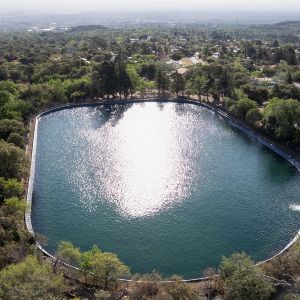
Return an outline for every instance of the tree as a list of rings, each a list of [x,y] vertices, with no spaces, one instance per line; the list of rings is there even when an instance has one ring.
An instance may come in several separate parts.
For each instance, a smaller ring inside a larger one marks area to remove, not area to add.
[[[272,47],[277,48],[275,47],[279,47],[279,43],[278,40],[274,40],[273,45],[272,43]]]
[[[198,95],[198,97],[201,101],[201,96],[204,94],[207,89],[208,85],[208,80],[205,76],[198,74],[192,78],[191,81],[188,82],[187,87],[190,93],[194,93],[194,94]]]
[[[35,69],[33,64],[29,64],[25,66],[24,69],[24,74],[27,78],[30,83],[32,81],[32,77],[33,77]]]
[[[107,252],[102,252],[96,245],[92,249],[82,254],[80,264],[80,268],[89,273],[92,274],[93,279],[94,283],[99,283],[103,284],[104,290],[108,290],[107,289],[109,282],[114,282],[119,277],[125,277],[129,275],[129,268],[119,260],[116,254],[111,253]]]
[[[154,80],[155,78],[156,72],[156,68],[155,64],[151,63],[147,64],[143,64],[140,66],[140,70],[139,73],[141,77],[144,77],[149,80]]]
[[[270,295],[274,290],[272,284],[268,280],[264,273],[255,267],[253,261],[244,253],[235,253],[228,258],[223,257],[221,262],[220,269],[220,274],[225,282],[224,288],[225,292],[225,298],[229,300],[265,300],[269,299]]]
[[[140,76],[133,65],[127,65],[127,72],[130,78],[131,84],[131,88],[130,92],[132,96],[134,92],[137,91],[141,92],[142,96],[142,98],[144,94],[146,89],[151,87],[151,84],[152,82],[147,81]]]
[[[5,140],[9,137],[11,133],[15,133],[23,135],[25,132],[25,128],[23,122],[17,121],[19,120],[9,119],[3,119],[1,120],[0,121],[0,139],[5,139]]]
[[[48,300],[62,299],[65,286],[62,274],[53,274],[50,266],[46,264],[41,264],[34,256],[29,256],[22,262],[15,265],[11,265],[0,271],[0,298],[5,300],[14,299],[30,299],[34,300],[43,299],[50,299]]]
[[[287,99],[295,99],[300,100],[300,89],[299,89],[293,84],[287,85],[281,85],[275,84],[272,90],[272,97],[275,97]]]
[[[6,91],[15,96],[18,96],[19,92],[17,85],[13,82],[9,80],[5,80],[7,81],[1,81],[0,84],[0,91]]]
[[[56,256],[56,260],[53,267],[55,273],[57,270],[60,261],[61,262],[62,261],[68,264],[74,265],[78,265],[79,261],[80,261],[81,255],[80,249],[75,247],[71,242],[65,241],[61,241],[59,244]]]
[[[292,142],[296,144],[300,144],[300,126],[299,122],[300,118],[300,104],[298,101],[290,99],[291,100],[287,100],[276,98],[272,98],[269,102],[265,110],[264,122],[267,130],[277,138],[286,141],[286,143]]]
[[[129,94],[131,89],[132,89],[132,85],[129,74],[127,72],[125,65],[123,61],[121,61],[116,64],[115,73],[116,71],[117,89],[121,99],[121,95],[124,95],[125,99],[127,98]]]
[[[11,97],[9,102],[4,105],[1,112],[4,116],[4,117],[11,118],[15,117],[19,118],[28,116],[28,114],[30,111],[32,107],[33,106],[29,103],[23,100],[15,98],[16,97]]]
[[[238,270],[231,276],[225,281],[225,298],[229,300],[268,300],[274,290],[272,286],[268,281],[264,275],[253,269],[251,270]]]
[[[172,79],[171,87],[172,91],[176,94],[176,97],[178,97],[179,93],[183,93],[181,94],[183,95],[185,88],[185,81],[183,75],[179,74],[177,70],[176,72],[172,73],[171,77]]]
[[[161,92],[163,95],[164,96],[165,91],[168,89],[169,85],[169,79],[167,75],[167,73],[164,67],[162,66],[161,66],[157,69],[155,78],[156,84],[160,95]]]
[[[174,59],[172,60],[178,61],[182,59],[183,58],[183,54],[179,52],[176,52],[171,55],[171,59]]]
[[[289,47],[286,51],[286,60],[289,65],[296,65],[297,63],[297,59],[295,51],[292,47]]]
[[[294,73],[293,76],[293,81],[297,82],[298,84],[300,81],[300,71],[298,71]]]
[[[0,70],[0,81],[5,80],[9,79],[8,78],[8,72],[6,68],[3,68],[1,65]]]
[[[73,100],[73,102],[81,98],[86,98],[89,94],[89,88],[91,83],[89,78],[84,77],[82,78],[76,79],[72,79],[64,80],[62,83],[65,93],[68,98]]]
[[[225,280],[230,277],[237,271],[241,269],[248,270],[252,269],[253,267],[253,262],[250,257],[246,255],[247,254],[243,252],[241,253],[236,253],[232,254],[229,258],[223,257],[222,258],[220,266],[220,274],[223,280]]]
[[[0,107],[6,105],[4,104],[8,103],[12,95],[7,91],[0,91]]]
[[[93,45],[106,49],[108,45],[106,40],[103,37],[99,36],[94,36],[93,38],[92,36],[92,41]]]
[[[252,126],[252,127],[256,127],[257,123],[258,122],[262,120],[263,116],[263,115],[259,109],[257,108],[253,108],[248,111],[245,118],[246,123]]]
[[[250,98],[248,99],[255,101],[259,104],[261,104],[266,101],[267,101],[269,96],[269,92],[267,88],[261,87],[257,87],[253,85],[249,84],[248,84],[241,86],[241,88],[245,94]]]
[[[24,259],[24,258],[28,253],[32,253],[33,249],[32,246],[35,242],[34,238],[27,230],[24,226],[24,214],[26,206],[26,202],[16,197],[8,198],[0,205],[0,269],[12,263],[17,263]],[[0,180],[2,183],[3,178]]]
[[[293,79],[290,70],[287,75],[287,79],[286,80],[288,84],[292,84],[293,83]]]
[[[65,103],[67,99],[64,88],[61,81],[59,80],[53,80],[49,82],[50,86],[50,94],[49,96],[51,103],[56,103],[61,104]]]
[[[257,103],[247,98],[242,98],[234,103],[233,105],[229,107],[229,113],[233,115],[235,117],[239,119],[244,120],[246,116],[246,115],[250,109],[254,109],[257,108]]]
[[[231,94],[233,87],[232,83],[232,79],[228,72],[227,68],[224,68],[219,81],[220,89],[223,95],[221,96],[229,96]]]
[[[100,93],[107,96],[107,100],[111,96],[115,97],[114,96],[117,90],[117,78],[115,70],[115,63],[108,61],[104,61],[96,70],[96,84],[98,85]]]
[[[27,164],[27,160],[25,155],[25,151],[16,146],[12,144],[6,143],[5,141],[1,140],[0,141],[0,162],[1,160],[0,169],[0,176],[6,178],[14,178],[21,179],[21,178],[26,172]]]
[[[24,139],[20,134],[12,132],[13,133],[10,133],[7,139],[7,142],[10,143],[14,144],[16,146],[22,148],[20,149],[25,149],[25,141]]]
[[[20,212],[23,213],[25,212],[26,206],[26,202],[23,200],[18,199],[17,197],[12,197],[14,198],[10,198],[6,199],[4,203],[5,203],[7,210],[11,215],[15,215]]]
[[[2,177],[0,177],[0,195],[2,195],[6,198],[15,197],[19,197],[21,196],[23,192],[23,188],[22,183],[18,181],[15,179],[10,179],[6,180]]]

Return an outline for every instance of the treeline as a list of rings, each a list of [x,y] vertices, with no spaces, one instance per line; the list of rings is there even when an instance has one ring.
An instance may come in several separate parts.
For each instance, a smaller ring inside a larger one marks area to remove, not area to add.
[[[28,167],[28,160],[25,154],[25,149],[27,128],[26,123],[32,107],[29,103],[20,98],[20,90],[15,84],[9,81],[0,81],[0,177],[0,269],[9,264],[18,262],[24,258],[29,253],[30,253],[35,242],[33,238],[27,231],[24,226],[24,213],[26,204],[23,198],[23,188],[21,180],[26,174]]]
[[[274,41],[272,45],[264,45],[260,40],[253,42],[244,42],[243,47],[245,58],[249,57],[253,61],[262,61],[268,63],[276,64],[283,60],[287,62],[289,66],[290,65],[296,65],[298,61],[296,53],[295,48],[289,45],[280,46],[277,40]]]

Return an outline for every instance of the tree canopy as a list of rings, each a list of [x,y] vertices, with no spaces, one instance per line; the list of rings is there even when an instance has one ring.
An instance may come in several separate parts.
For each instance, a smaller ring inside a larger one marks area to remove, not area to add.
[[[33,299],[62,299],[65,286],[62,274],[54,274],[50,266],[39,262],[34,256],[28,256],[24,261],[18,264],[9,266],[0,271],[0,298],[6,300]]]

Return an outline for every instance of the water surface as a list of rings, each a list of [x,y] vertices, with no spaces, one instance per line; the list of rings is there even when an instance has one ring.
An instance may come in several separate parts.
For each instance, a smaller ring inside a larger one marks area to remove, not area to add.
[[[179,274],[185,277],[199,277],[207,266],[218,266],[222,255],[228,255],[235,251],[245,251],[256,260],[262,260],[272,255],[285,246],[298,230],[300,222],[300,177],[296,169],[280,157],[232,127],[228,122],[207,109],[189,104],[159,103],[138,104],[91,108],[75,108],[52,113],[41,118],[39,123],[33,203],[33,228],[48,237],[48,251],[54,252],[60,240],[68,240],[85,251],[95,244],[105,251],[115,252],[135,272],[146,273],[155,269],[166,275]]]

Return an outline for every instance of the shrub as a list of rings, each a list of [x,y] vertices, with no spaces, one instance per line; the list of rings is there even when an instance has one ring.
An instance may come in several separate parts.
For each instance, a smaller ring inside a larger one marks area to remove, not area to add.
[[[14,145],[23,149],[25,149],[25,143],[24,139],[20,134],[16,133],[10,133],[10,134],[7,139],[7,142],[10,143],[14,144]]]
[[[255,267],[253,261],[244,253],[235,253],[228,258],[223,257],[220,267],[220,274],[225,282],[224,287],[225,294],[225,298],[229,300],[265,300],[269,299],[270,295],[274,290],[271,284],[263,273]]]
[[[243,99],[237,101],[234,105],[230,106],[229,111],[230,114],[239,119],[244,120],[248,111],[251,109],[257,108],[257,103],[247,98],[243,98]]]
[[[22,183],[18,181],[15,179],[10,179],[6,180],[2,177],[0,177],[0,195],[2,195],[5,197],[20,197],[22,194],[23,190]]]
[[[60,273],[59,275],[53,274],[50,266],[46,264],[41,264],[34,256],[28,256],[24,261],[18,264],[8,266],[8,267],[0,271],[0,298],[3,299],[63,299],[64,284],[63,277]]]
[[[257,122],[261,121],[263,117],[263,115],[259,109],[257,108],[253,108],[248,111],[245,118],[246,123],[254,127],[257,125]]]
[[[11,119],[2,119],[4,120],[0,120],[0,139],[2,139],[6,140],[12,132],[13,133],[24,134],[25,132],[24,124],[21,122],[17,120]]]
[[[0,141],[0,162],[1,160],[0,169],[0,176],[6,178],[14,178],[21,179],[21,178],[26,172],[27,164],[27,160],[25,155],[25,151],[16,146],[12,144],[6,143],[5,141],[1,140]]]

